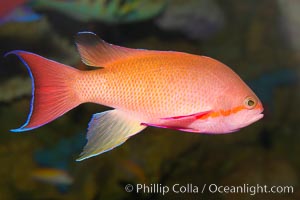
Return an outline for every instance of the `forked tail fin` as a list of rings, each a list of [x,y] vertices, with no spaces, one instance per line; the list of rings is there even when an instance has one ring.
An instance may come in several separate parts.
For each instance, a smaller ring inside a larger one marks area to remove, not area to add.
[[[77,76],[79,71],[76,69],[44,58],[35,54],[23,51],[13,51],[6,54],[6,55],[13,54],[17,55],[27,68],[32,80],[32,96],[30,110],[27,120],[20,128],[10,130],[13,132],[20,132],[30,130],[41,126],[54,120],[81,103],[75,91],[72,87],[76,76]]]

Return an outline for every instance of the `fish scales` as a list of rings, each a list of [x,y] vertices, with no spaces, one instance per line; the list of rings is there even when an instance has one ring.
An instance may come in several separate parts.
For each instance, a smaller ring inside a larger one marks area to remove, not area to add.
[[[79,72],[85,75],[81,77],[77,83],[79,89],[79,93],[88,101],[136,113],[145,113],[146,119],[153,118],[158,118],[168,116],[184,115],[193,113],[213,107],[213,98],[209,94],[216,81],[209,76],[214,69],[205,63],[206,57],[198,57],[187,54],[181,54],[174,52],[167,52],[158,57],[154,53],[139,55],[134,55],[128,58],[121,59],[102,69],[85,72]],[[177,105],[174,110],[173,104]]]

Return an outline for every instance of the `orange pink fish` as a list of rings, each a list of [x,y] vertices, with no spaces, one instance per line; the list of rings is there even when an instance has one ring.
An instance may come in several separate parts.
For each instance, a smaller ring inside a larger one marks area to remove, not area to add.
[[[95,70],[81,71],[73,68],[25,51],[12,51],[7,54],[16,54],[26,66],[32,79],[32,91],[31,108],[27,121],[20,128],[11,130],[15,133],[34,129],[50,122],[61,116],[68,111],[83,103],[88,102],[105,105],[115,109],[93,115],[88,128],[87,137],[88,141],[78,161],[106,152],[123,143],[130,137],[138,133],[149,126],[172,129],[189,132],[199,133],[220,134],[234,132],[257,121],[263,117],[263,107],[261,102],[253,92],[241,79],[237,74],[224,64],[212,58],[173,51],[158,51],[126,48],[106,43],[91,32],[79,32],[76,38],[77,47],[84,64],[95,67]]]

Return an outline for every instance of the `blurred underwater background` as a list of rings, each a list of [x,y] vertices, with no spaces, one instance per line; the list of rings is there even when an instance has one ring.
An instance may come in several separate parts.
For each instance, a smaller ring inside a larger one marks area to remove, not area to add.
[[[259,199],[300,199],[300,116],[299,112],[300,90],[300,1],[291,0],[104,0],[0,0],[0,140],[0,199],[61,199],[65,200],[82,199],[92,200],[105,199]],[[16,56],[4,56],[6,52],[18,49],[33,52],[42,56],[83,70],[88,69],[81,61],[74,43],[74,37],[78,31],[92,31],[109,43],[134,48],[181,51],[214,58],[231,67],[255,92],[262,101],[265,108],[263,119],[233,134],[216,135],[196,134],[150,127],[114,150],[80,162],[75,161],[86,143],[85,137],[87,126],[92,114],[111,109],[100,105],[83,104],[53,122],[32,131],[21,133],[10,133],[10,129],[19,127],[27,118],[31,96],[31,81],[26,69]],[[181,185],[193,184],[200,187],[205,184],[236,186],[244,185],[293,186],[293,193],[270,194],[262,193],[256,195],[215,193],[207,191],[202,194],[184,193],[180,194],[172,193],[167,194],[126,192],[124,188],[127,184],[144,184],[149,185],[154,183],[171,186],[177,183]]]

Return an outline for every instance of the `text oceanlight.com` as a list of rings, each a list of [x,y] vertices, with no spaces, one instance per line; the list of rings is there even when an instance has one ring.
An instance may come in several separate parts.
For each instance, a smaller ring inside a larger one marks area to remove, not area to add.
[[[170,193],[176,193],[180,194],[185,193],[198,194],[198,193],[202,194],[206,192],[212,193],[229,194],[235,194],[233,193],[242,194],[246,194],[253,195],[266,193],[265,194],[271,193],[269,194],[290,194],[294,192],[293,186],[274,186],[262,185],[258,184],[254,185],[245,184],[237,186],[229,186],[213,184],[204,184],[201,186],[189,183],[187,184],[179,184],[177,183],[172,185],[168,185],[156,184],[137,184],[136,185],[128,184],[124,187],[126,192],[131,192],[148,194],[155,193],[164,195]]]

